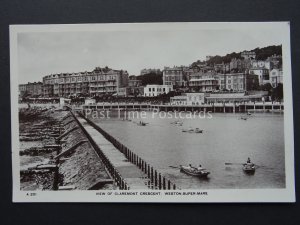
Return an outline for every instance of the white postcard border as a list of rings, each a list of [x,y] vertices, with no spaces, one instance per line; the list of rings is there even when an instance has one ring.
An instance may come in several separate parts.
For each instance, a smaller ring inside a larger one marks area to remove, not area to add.
[[[290,22],[244,22],[200,23],[150,23],[146,23],[116,24],[68,24],[60,25],[10,25],[10,66],[11,110],[12,162],[13,184],[13,202],[295,202],[294,163],[294,143],[293,120],[292,86],[290,40]],[[27,32],[76,32],[81,31],[142,30],[161,30],[210,29],[236,29],[240,30],[263,29],[267,31],[275,26],[279,33],[284,33],[285,37],[282,42],[284,81],[284,119],[285,153],[286,188],[278,189],[219,189],[197,190],[156,191],[146,190],[137,191],[133,190],[121,191],[110,190],[104,191],[31,191],[20,191],[20,179],[19,134],[18,111],[18,54],[17,37],[18,33]],[[155,193],[160,193],[160,195],[155,195]],[[183,195],[184,191],[187,195]]]

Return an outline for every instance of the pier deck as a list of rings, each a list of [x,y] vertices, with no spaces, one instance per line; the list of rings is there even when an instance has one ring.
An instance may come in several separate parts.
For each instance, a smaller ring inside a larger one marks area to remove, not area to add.
[[[86,120],[80,117],[77,117],[78,120],[87,132],[90,135],[101,150],[111,162],[114,167],[118,170],[120,174],[124,179],[130,188],[131,189],[149,189],[148,185],[147,185],[150,181],[145,174],[135,165],[128,161],[124,154],[122,153],[110,142],[100,133],[94,128],[86,122]]]

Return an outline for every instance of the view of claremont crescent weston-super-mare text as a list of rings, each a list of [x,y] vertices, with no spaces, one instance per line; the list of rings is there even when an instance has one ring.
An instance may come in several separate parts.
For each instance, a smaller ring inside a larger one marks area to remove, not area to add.
[[[187,30],[183,32],[166,30],[86,32],[26,32],[18,34],[18,91],[19,124],[20,190],[25,191],[49,190],[58,191],[87,190],[154,190],[271,189],[282,189],[286,187],[284,125],[283,77],[287,75],[283,70],[282,43],[276,39],[277,33],[273,35],[260,32],[246,34],[236,30]]]

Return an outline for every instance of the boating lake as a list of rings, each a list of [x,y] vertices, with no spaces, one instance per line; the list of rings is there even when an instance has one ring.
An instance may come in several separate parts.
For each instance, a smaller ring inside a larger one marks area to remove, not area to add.
[[[241,114],[213,114],[211,119],[190,118],[180,119],[184,126],[177,126],[171,123],[178,119],[173,118],[161,118],[151,112],[147,112],[147,118],[141,120],[149,124],[145,126],[138,126],[139,119],[134,119],[131,121],[123,121],[119,119],[93,119],[93,121],[150,164],[165,176],[171,180],[183,189],[206,189],[211,188],[215,189],[222,188],[285,188],[285,182],[284,123],[283,114],[261,113],[256,113],[249,116],[247,120],[241,120]],[[190,162],[194,167],[200,164],[211,172],[208,179],[203,179],[187,175],[170,166],[188,165]],[[248,175],[243,172],[241,165],[237,165],[225,166],[225,162],[236,163],[244,163],[249,156],[252,162],[259,166],[254,175]],[[191,128],[197,127],[204,130],[203,134],[191,133],[185,133],[181,130]]]

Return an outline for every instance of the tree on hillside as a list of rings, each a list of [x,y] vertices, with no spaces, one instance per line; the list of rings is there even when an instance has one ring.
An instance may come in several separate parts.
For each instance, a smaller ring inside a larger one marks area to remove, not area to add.
[[[273,55],[282,55],[282,46],[280,45],[278,46],[270,46],[262,48],[257,48],[253,50],[256,54],[256,59],[259,60],[265,60],[269,57]]]
[[[273,55],[282,55],[282,46],[280,45],[277,46],[273,45],[274,46],[269,46],[261,48],[257,48],[249,51],[254,51],[256,54],[256,59],[259,60],[264,60]],[[241,56],[241,52],[235,53],[237,52],[233,52],[224,56],[217,55],[210,58],[207,62],[208,65],[213,66],[214,64],[229,63],[234,58],[239,59],[243,58]],[[193,63],[191,64],[193,65],[198,63],[196,62],[202,62],[199,60]]]
[[[145,86],[148,84],[163,84],[162,73],[158,74],[154,73],[150,73],[148,74],[137,76],[137,79],[142,81],[142,85]]]
[[[274,88],[272,95],[272,100],[275,101],[281,101],[283,98],[283,84],[279,83],[276,88]]]

